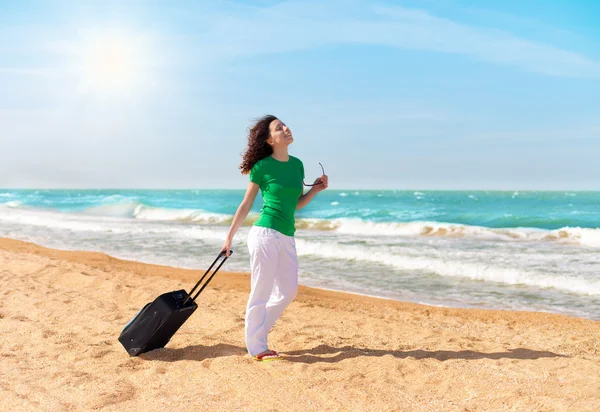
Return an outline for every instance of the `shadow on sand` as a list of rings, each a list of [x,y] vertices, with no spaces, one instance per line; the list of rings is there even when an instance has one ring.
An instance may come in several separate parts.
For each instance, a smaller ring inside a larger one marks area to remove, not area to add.
[[[473,360],[484,359],[510,359],[533,360],[543,358],[562,357],[566,356],[547,351],[539,351],[523,348],[510,349],[504,352],[495,352],[489,353],[466,350],[455,351],[443,350],[430,351],[424,350],[416,350],[402,351],[360,348],[355,348],[350,346],[336,347],[325,345],[320,345],[311,349],[284,352],[280,352],[288,361],[302,363],[335,363],[346,359],[362,357],[380,357],[390,355],[396,358],[435,359],[441,361],[453,359]],[[153,351],[140,355],[140,359],[170,362],[185,360],[194,360],[199,361],[228,356],[247,356],[246,348],[228,344],[218,344],[212,346],[194,345],[183,348],[165,348]]]

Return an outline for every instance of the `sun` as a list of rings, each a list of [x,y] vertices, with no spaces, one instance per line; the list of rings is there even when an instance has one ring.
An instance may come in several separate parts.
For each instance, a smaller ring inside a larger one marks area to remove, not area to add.
[[[133,31],[119,30],[97,30],[81,32],[77,40],[68,47],[73,61],[78,83],[77,87],[78,93],[93,98],[108,97],[112,98],[137,96],[148,91],[152,83],[153,69],[152,39],[147,36]]]
[[[83,68],[85,80],[95,89],[110,91],[126,88],[133,86],[135,82],[136,74],[140,72],[140,60],[131,41],[125,38],[113,37],[107,37],[95,41],[90,44],[84,55],[84,59]]]

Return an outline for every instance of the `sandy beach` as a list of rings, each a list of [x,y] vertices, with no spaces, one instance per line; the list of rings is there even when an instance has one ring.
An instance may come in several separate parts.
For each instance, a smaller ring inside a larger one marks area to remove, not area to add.
[[[136,411],[192,410],[307,411],[488,411],[493,410],[536,411],[600,411],[600,322],[552,314],[441,308],[301,287],[298,296],[270,333],[270,345],[284,355],[285,360],[259,364],[248,357],[243,342],[244,312],[249,286],[249,274],[220,272],[199,299],[199,308],[166,347],[131,359],[117,340],[120,330],[143,305],[163,292],[183,288],[189,290],[203,272],[119,260],[101,253],[60,251],[10,239],[0,239],[0,358],[0,409],[8,411],[119,410]]]

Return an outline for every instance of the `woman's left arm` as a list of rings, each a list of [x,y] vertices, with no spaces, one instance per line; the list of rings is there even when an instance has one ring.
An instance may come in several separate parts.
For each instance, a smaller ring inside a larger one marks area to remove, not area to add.
[[[321,177],[316,179],[313,186],[308,192],[300,196],[296,210],[298,210],[304,207],[310,203],[317,193],[318,193],[328,188],[328,179],[327,175],[322,175]]]

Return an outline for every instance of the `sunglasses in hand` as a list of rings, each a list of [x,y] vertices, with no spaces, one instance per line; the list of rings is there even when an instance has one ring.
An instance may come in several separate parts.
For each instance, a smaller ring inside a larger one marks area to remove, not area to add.
[[[313,186],[318,185],[323,183],[320,180],[318,183],[308,184],[305,183],[303,179],[303,184],[306,186]],[[323,176],[325,174],[324,169],[321,163],[319,162],[320,167],[321,166]]]

